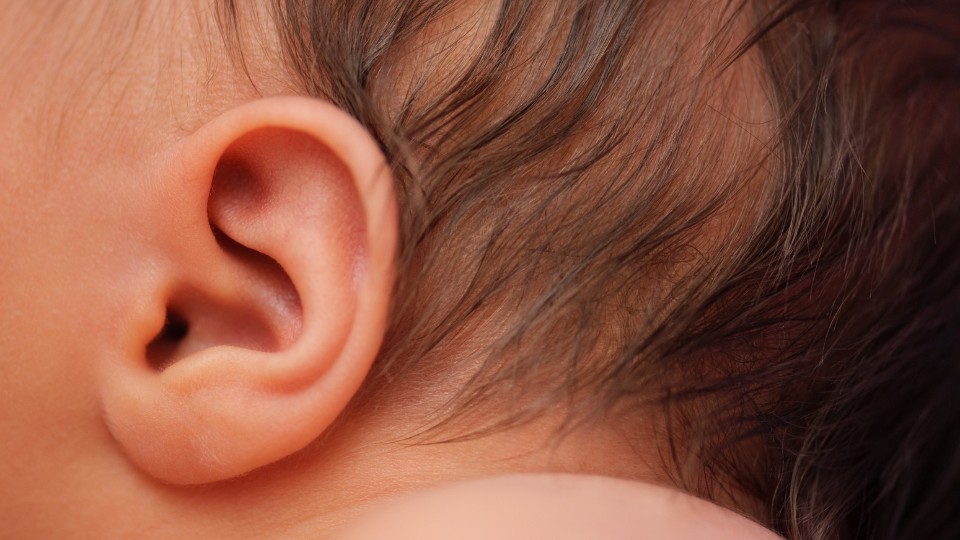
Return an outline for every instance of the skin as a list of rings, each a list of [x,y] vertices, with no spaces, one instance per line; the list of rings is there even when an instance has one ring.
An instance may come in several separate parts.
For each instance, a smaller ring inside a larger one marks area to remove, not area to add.
[[[383,505],[370,513],[344,533],[342,540],[359,540],[386,538],[401,540],[455,538],[466,540],[543,538],[552,540],[666,538],[675,540],[708,538],[721,539],[774,539],[778,537],[753,523],[697,498],[651,484],[618,480],[607,477],[556,474],[502,476],[446,486],[413,494]]]
[[[655,537],[667,537],[684,515],[709,515],[736,525],[739,539],[768,534],[735,513],[651,486],[668,483],[653,444],[627,439],[613,425],[598,424],[555,443],[551,438],[563,414],[481,439],[441,445],[412,445],[404,441],[426,424],[444,389],[415,402],[357,410],[337,422],[377,354],[389,299],[396,228],[389,177],[378,178],[382,157],[363,131],[331,106],[300,98],[266,98],[292,94],[270,42],[257,42],[247,73],[228,60],[206,2],[187,0],[128,3],[91,0],[46,3],[14,0],[0,14],[0,301],[0,391],[5,403],[0,416],[0,516],[4,538],[332,537],[353,521],[352,538],[381,538],[385,530],[427,523],[437,511],[435,490],[406,499],[396,496],[443,485],[440,499],[456,507],[491,508],[508,493],[552,524],[554,516],[582,515],[588,529],[599,509],[576,498],[595,489],[637,508],[671,507],[641,525]],[[192,329],[158,371],[147,352],[172,307],[186,314]],[[575,494],[574,499],[555,501],[556,485],[520,476],[495,484],[472,484],[471,480],[515,473],[572,473],[624,478],[631,482],[563,479],[559,491]],[[232,163],[243,163],[254,184],[216,182]],[[447,536],[478,518],[469,514],[434,533]],[[247,251],[225,249],[213,231],[215,227]],[[626,510],[614,516],[626,530],[637,525]],[[306,211],[294,224],[283,219]],[[305,182],[320,175],[327,183]]]

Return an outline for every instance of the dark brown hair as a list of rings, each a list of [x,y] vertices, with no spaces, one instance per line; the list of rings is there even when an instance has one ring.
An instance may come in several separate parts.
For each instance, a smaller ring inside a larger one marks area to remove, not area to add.
[[[431,384],[466,354],[481,360],[448,409],[437,411],[439,426],[471,426],[455,436],[477,435],[531,418],[547,407],[564,405],[576,423],[660,406],[677,483],[710,498],[727,489],[760,500],[767,524],[790,538],[957,538],[960,532],[960,407],[953,394],[960,389],[960,155],[960,5],[952,1],[580,1],[576,2],[413,0],[331,2],[276,0],[274,18],[291,72],[305,93],[331,100],[351,113],[378,138],[394,169],[401,208],[401,256],[391,326],[380,358],[359,401]],[[502,415],[478,415],[493,396],[509,397],[517,408]],[[237,31],[243,9],[223,1],[224,28]]]

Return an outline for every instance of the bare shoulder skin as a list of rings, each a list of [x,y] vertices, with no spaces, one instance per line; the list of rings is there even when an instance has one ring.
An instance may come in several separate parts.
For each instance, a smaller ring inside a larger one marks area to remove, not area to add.
[[[465,482],[407,496],[377,507],[361,518],[337,540],[370,540],[388,538],[399,540],[437,540],[451,538],[474,540],[493,538],[505,540],[549,539],[554,540],[605,539],[711,539],[774,540],[779,536],[740,515],[703,500],[675,490],[650,484],[597,476],[556,474],[503,476]]]

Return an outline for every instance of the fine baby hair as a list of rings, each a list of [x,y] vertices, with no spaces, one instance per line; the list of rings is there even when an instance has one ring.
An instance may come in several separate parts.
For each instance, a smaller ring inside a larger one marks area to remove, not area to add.
[[[413,2],[330,4],[290,1],[275,5],[281,43],[304,89],[344,107],[376,135],[396,173],[401,221],[399,278],[386,341],[361,396],[372,401],[398,387],[427,389],[467,352],[478,364],[437,420],[449,436],[477,436],[560,406],[573,424],[619,415],[626,430],[635,411],[664,406],[660,431],[676,482],[697,493],[718,498],[732,490],[759,502],[763,521],[789,537],[945,538],[958,534],[950,493],[957,491],[958,410],[949,394],[958,382],[957,214],[960,11],[951,2]],[[494,415],[480,404],[497,397],[515,405]],[[227,4],[226,19],[235,22],[243,12]]]

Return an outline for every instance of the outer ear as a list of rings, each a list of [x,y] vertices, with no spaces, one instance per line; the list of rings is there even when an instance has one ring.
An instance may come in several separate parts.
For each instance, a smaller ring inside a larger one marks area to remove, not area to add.
[[[157,260],[137,321],[132,321],[128,349],[104,359],[101,382],[103,405],[109,429],[131,461],[156,479],[179,484],[209,483],[240,475],[296,452],[320,435],[351,400],[380,349],[393,282],[393,265],[397,232],[396,208],[389,171],[375,141],[355,120],[332,105],[306,98],[267,98],[231,109],[188,137],[158,160],[161,187],[143,212],[155,235],[146,240]]]

